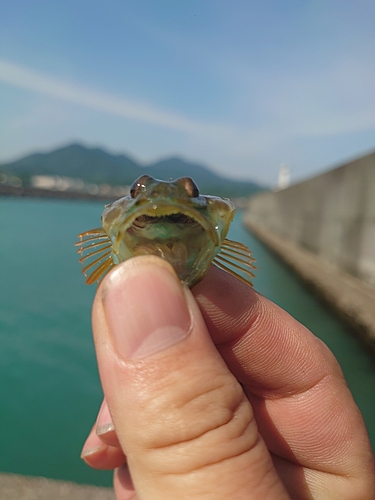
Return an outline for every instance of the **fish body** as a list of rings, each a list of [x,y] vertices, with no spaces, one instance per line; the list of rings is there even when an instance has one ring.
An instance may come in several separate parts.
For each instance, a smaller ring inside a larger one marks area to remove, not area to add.
[[[144,174],[134,182],[130,190],[130,194],[106,206],[101,217],[102,227],[88,231],[79,235],[80,241],[76,244],[81,255],[80,261],[84,264],[83,272],[87,277],[86,282],[90,284],[100,280],[114,266],[137,255],[153,254],[166,259],[174,268],[178,277],[191,287],[202,279],[212,263],[250,284],[253,276],[254,261],[246,245],[225,239],[235,214],[235,207],[229,199],[205,195],[200,195],[198,187],[190,177],[184,177],[176,180],[163,181]],[[245,273],[246,279],[228,265]]]

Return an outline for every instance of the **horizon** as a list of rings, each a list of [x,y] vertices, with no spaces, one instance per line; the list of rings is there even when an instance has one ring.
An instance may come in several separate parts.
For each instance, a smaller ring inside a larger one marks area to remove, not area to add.
[[[261,187],[268,189],[272,189],[276,184],[268,184],[249,178],[242,178],[232,177],[229,172],[222,173],[218,172],[211,166],[204,162],[202,162],[178,154],[156,158],[143,163],[140,159],[128,152],[114,152],[105,146],[95,145],[90,145],[77,141],[73,142],[44,150],[37,150],[30,153],[6,162],[0,162],[0,166],[14,163],[30,156],[41,154],[47,154],[74,146],[81,147],[88,150],[99,150],[111,156],[123,156],[130,159],[136,163],[138,167],[145,168],[151,167],[160,162],[176,159],[205,169],[214,174],[232,181],[236,181],[253,182]],[[326,166],[310,175],[297,179],[293,179],[289,186],[295,185],[340,167],[367,155],[375,153],[375,147],[371,150],[365,151],[361,154],[350,157]]]
[[[0,87],[3,98],[0,117],[0,163],[7,163],[34,153],[57,149],[65,144],[78,143],[133,157],[143,164],[174,156],[203,165],[219,175],[269,185],[276,184],[281,163],[290,167],[293,184],[375,150],[375,29],[375,3],[365,0],[355,2],[333,0],[329,3],[302,4],[287,0],[281,3],[270,0],[262,2],[239,0],[234,8],[233,3],[208,1],[203,4],[195,0],[184,5],[162,0],[156,5],[149,0],[121,5],[96,0],[89,4],[40,0],[31,4],[25,0],[16,3],[9,2],[4,6],[0,20]]]

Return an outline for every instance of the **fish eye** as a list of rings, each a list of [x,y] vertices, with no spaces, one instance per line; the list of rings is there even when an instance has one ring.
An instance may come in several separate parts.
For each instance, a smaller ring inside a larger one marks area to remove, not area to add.
[[[134,181],[130,188],[130,194],[131,198],[136,198],[140,192],[144,192],[146,189],[147,184],[151,181],[154,180],[152,176],[147,175],[143,175]]]
[[[199,189],[195,182],[189,177],[182,177],[184,178],[180,178],[175,181],[183,186],[185,190],[189,197],[198,197],[200,193],[199,194]]]

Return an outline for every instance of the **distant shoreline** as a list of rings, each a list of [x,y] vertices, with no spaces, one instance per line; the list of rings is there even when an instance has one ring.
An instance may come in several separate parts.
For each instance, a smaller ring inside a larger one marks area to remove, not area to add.
[[[31,187],[17,187],[6,185],[0,185],[0,196],[19,197],[29,197],[40,198],[76,200],[97,201],[114,201],[115,197],[110,197],[98,194],[93,194],[80,192],[51,190]]]
[[[0,184],[0,196],[17,197],[29,197],[50,199],[96,201],[113,202],[120,197],[110,197],[98,194],[93,194],[80,192],[51,190],[31,187],[17,187]],[[240,198],[232,198],[231,200],[235,205],[237,209],[243,209],[247,207],[248,202],[248,198],[242,197]]]

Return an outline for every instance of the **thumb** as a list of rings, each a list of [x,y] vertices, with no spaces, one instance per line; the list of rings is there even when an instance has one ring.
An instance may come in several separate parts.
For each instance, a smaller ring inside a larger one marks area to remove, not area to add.
[[[228,369],[213,343],[192,294],[178,279],[170,265],[159,257],[145,256],[132,259],[118,266],[102,283],[95,299],[93,313],[94,338],[102,384],[120,444],[127,457],[127,462],[138,498],[154,500],[209,498],[221,499],[236,498],[288,498],[273,467],[271,458],[258,432],[250,404],[237,381]]]

